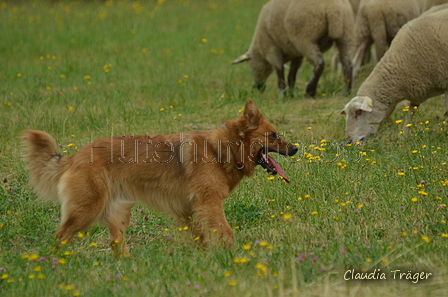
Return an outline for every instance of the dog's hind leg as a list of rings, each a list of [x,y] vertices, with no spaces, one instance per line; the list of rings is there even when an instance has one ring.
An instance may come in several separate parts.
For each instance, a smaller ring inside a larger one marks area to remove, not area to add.
[[[67,171],[67,174],[63,175],[58,186],[58,194],[62,204],[61,211],[62,215],[61,224],[55,237],[58,239],[58,243],[66,244],[70,242],[75,234],[86,229],[99,218],[104,209],[107,197],[107,187],[99,182],[94,182],[87,176],[82,177]]]
[[[128,250],[125,238],[125,232],[130,222],[130,212],[132,207],[135,203],[124,201],[120,201],[118,197],[118,199],[112,199],[108,204],[101,218],[101,222],[108,228],[111,238],[111,246],[116,256],[130,256],[129,250]]]

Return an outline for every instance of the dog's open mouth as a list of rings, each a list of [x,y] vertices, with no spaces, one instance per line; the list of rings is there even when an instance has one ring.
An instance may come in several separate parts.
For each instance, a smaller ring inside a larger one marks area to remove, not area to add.
[[[268,155],[269,150],[266,148],[261,148],[258,153],[258,155],[257,162],[270,173],[274,175],[278,174],[288,183],[290,183],[281,167],[279,165],[273,158]]]

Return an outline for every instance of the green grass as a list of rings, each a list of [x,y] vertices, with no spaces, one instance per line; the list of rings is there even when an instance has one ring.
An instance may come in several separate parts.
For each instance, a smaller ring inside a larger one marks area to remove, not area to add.
[[[402,102],[390,120],[383,123],[377,136],[362,146],[345,144],[344,119],[339,113],[350,98],[344,96],[342,77],[327,66],[318,88],[316,100],[302,96],[312,68],[305,64],[298,76],[298,97],[281,100],[277,91],[275,77],[271,75],[265,92],[261,94],[251,89],[251,75],[246,65],[230,65],[232,60],[248,48],[262,2],[252,0],[205,1],[169,0],[165,1],[9,1],[0,3],[0,77],[2,84],[0,91],[0,185],[0,296],[363,296],[441,296],[448,285],[447,229],[448,172],[447,127],[442,118],[443,100],[435,98],[422,105],[408,139],[399,135],[401,126],[394,122],[405,117]],[[199,248],[181,231],[172,226],[168,217],[160,215],[141,205],[133,209],[128,241],[133,257],[115,259],[108,245],[108,234],[103,226],[93,226],[62,250],[55,250],[54,234],[60,217],[59,206],[38,201],[28,185],[18,135],[22,129],[42,129],[54,135],[64,154],[70,154],[97,137],[127,133],[173,133],[195,129],[200,130],[217,127],[239,115],[247,98],[253,98],[265,116],[284,134],[283,138],[299,143],[301,151],[293,158],[276,156],[292,183],[288,185],[275,178],[271,181],[260,167],[253,178],[243,180],[226,202],[227,218],[235,230],[236,244],[229,250],[206,250]],[[376,268],[387,274],[388,281],[345,281],[346,270],[372,271]],[[433,273],[428,281],[394,280],[391,271]],[[357,85],[366,77],[373,66],[367,64]]]

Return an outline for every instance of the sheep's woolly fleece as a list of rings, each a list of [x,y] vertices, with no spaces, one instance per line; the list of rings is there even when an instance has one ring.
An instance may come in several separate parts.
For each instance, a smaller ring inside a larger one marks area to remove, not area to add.
[[[296,75],[304,56],[310,61],[314,68],[313,75],[307,86],[307,95],[315,96],[317,84],[325,65],[322,53],[329,49],[335,41],[338,48],[346,79],[349,87],[351,79],[351,59],[354,47],[354,17],[352,8],[349,0],[272,0],[264,5],[260,13],[253,38],[248,52],[234,60],[233,64],[249,60],[249,65],[254,78],[254,85],[262,90],[266,81],[270,74],[275,70],[278,80],[278,86],[281,91],[287,89],[284,74],[284,64],[291,61],[290,71],[288,77],[288,88],[294,88]]]
[[[360,68],[365,56],[369,52],[371,44],[375,44],[376,54],[376,61],[379,61],[383,56],[401,27],[409,21],[419,16],[425,11],[436,5],[447,3],[448,0],[411,0],[401,1],[379,0],[364,0],[359,3],[359,7],[357,13],[355,25],[356,31],[355,35],[356,47],[356,52],[352,61],[353,67],[352,79],[353,83],[352,88],[354,88],[356,79]]]
[[[393,41],[390,48],[358,90],[357,96],[346,105],[343,111],[346,115],[346,130],[347,136],[354,141],[358,141],[376,132],[382,120],[390,115],[398,103],[404,100],[409,100],[412,106],[417,106],[432,97],[445,93],[445,97],[448,98],[448,5],[442,5],[434,8],[408,23],[401,29]]]

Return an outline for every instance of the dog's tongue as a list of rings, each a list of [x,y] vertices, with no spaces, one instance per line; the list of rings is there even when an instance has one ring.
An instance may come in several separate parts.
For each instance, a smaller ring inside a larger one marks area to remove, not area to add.
[[[291,182],[287,179],[285,174],[282,169],[274,159],[272,158],[267,154],[266,153],[267,163],[274,168],[277,173],[278,174],[288,183],[290,183]]]

